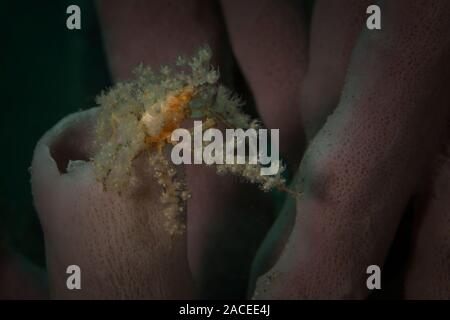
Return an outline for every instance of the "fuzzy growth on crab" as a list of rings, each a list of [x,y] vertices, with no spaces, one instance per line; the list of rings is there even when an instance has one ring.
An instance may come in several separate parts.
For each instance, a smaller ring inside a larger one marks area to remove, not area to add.
[[[205,128],[216,127],[220,125],[231,128],[260,128],[260,124],[241,111],[242,103],[226,88],[218,83],[219,77],[218,71],[210,66],[211,52],[208,48],[201,48],[196,56],[189,58],[179,57],[174,70],[164,66],[157,73],[141,65],[134,72],[135,77],[132,81],[120,83],[98,97],[97,102],[100,107],[100,114],[96,129],[97,154],[93,158],[97,178],[107,190],[111,190],[121,193],[137,180],[133,168],[133,161],[143,154],[153,170],[155,179],[161,187],[161,202],[165,205],[164,213],[167,219],[166,228],[171,234],[177,234],[185,229],[184,207],[189,195],[185,182],[177,176],[177,171],[163,150],[171,145],[171,135],[174,130],[181,127],[183,121],[192,118],[205,120]],[[283,166],[276,176],[263,176],[259,174],[260,165],[250,164],[215,164],[218,173],[230,173],[243,177],[248,181],[257,184],[265,191],[275,188],[296,194],[285,186],[285,181],[282,176]]]

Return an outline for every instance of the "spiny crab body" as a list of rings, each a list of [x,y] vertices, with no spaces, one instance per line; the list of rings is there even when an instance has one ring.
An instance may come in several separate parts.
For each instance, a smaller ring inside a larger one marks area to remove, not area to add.
[[[166,229],[172,234],[180,233],[185,229],[184,214],[185,201],[189,198],[189,193],[183,181],[179,181],[174,167],[163,151],[166,146],[170,146],[172,132],[181,126],[183,121],[190,118],[205,119],[209,127],[222,123],[227,127],[242,128],[255,128],[259,126],[258,122],[252,120],[240,110],[241,102],[224,87],[218,84],[218,72],[210,66],[211,51],[207,48],[203,48],[191,59],[179,58],[176,65],[178,69],[174,72],[167,67],[162,67],[159,73],[152,72],[149,68],[139,66],[135,71],[135,79],[129,82],[119,83],[107,92],[98,97],[97,102],[100,106],[100,114],[96,130],[96,140],[98,151],[93,159],[97,178],[103,185],[105,189],[123,193],[136,179],[133,169],[133,162],[140,154],[145,154],[149,165],[153,170],[155,179],[161,187],[161,202],[165,205],[164,213],[167,218]],[[285,182],[281,175],[282,170],[275,176],[260,176],[255,173],[258,165],[224,164],[217,165],[217,171],[221,173],[226,172],[242,176],[251,182],[258,183],[264,191],[274,188],[285,189]]]

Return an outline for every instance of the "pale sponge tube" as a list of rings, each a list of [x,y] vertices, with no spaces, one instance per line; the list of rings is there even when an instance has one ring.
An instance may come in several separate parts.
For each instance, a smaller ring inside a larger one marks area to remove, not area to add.
[[[430,189],[428,193],[422,196],[421,202],[416,213],[410,257],[407,269],[405,283],[405,297],[408,299],[450,299],[450,197],[450,159],[447,154],[441,158],[438,168],[430,184]]]
[[[87,111],[76,113],[66,117],[44,135],[38,143],[35,150],[31,170],[31,179],[34,201],[44,232],[51,294],[52,298],[133,298],[162,298],[193,298],[193,287],[187,261],[186,242],[186,234],[170,236],[162,227],[164,216],[157,214],[161,209],[159,188],[153,180],[151,168],[142,165],[141,159],[136,159],[134,166],[138,180],[125,192],[121,193],[105,191],[100,183],[96,181],[92,164],[89,160],[93,154],[93,131],[98,110],[94,108]],[[69,265],[78,265],[81,270],[81,290],[68,290],[66,283],[68,276],[66,272]]]

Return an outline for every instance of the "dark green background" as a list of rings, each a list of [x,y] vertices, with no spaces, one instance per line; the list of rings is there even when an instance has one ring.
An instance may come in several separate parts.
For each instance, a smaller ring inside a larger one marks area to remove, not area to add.
[[[96,94],[110,83],[103,52],[95,9],[92,1],[48,1],[0,1],[0,28],[2,43],[0,54],[1,123],[0,215],[1,234],[8,245],[42,267],[45,265],[43,240],[38,220],[32,204],[29,169],[34,147],[38,139],[61,118],[70,113],[93,106]],[[66,27],[66,8],[73,3],[81,7],[82,30],[69,31]]]

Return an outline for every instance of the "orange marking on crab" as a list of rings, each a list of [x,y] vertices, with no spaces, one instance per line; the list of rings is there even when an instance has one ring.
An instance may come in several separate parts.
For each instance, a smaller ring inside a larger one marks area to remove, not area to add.
[[[163,116],[164,122],[163,127],[158,135],[153,136],[149,135],[145,137],[145,142],[152,145],[156,145],[160,149],[166,142],[170,142],[170,138],[172,133],[175,129],[179,128],[183,120],[189,116],[189,111],[188,104],[192,99],[195,95],[194,89],[191,87],[185,87],[179,94],[173,95],[169,95],[166,100],[162,107],[161,111]]]

